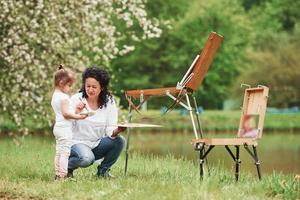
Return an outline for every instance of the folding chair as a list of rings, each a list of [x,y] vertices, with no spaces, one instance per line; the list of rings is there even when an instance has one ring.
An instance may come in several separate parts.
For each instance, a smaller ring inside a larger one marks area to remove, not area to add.
[[[198,138],[198,134],[193,116],[193,111],[198,109],[193,109],[190,103],[189,96],[190,95],[199,88],[203,80],[217,50],[222,41],[223,37],[214,32],[211,32],[208,38],[202,51],[196,57],[187,71],[181,81],[176,84],[178,85],[174,87],[162,88],[151,89],[135,90],[129,90],[124,93],[129,103],[128,122],[132,121],[131,120],[131,114],[132,108],[139,112],[138,110],[142,105],[146,101],[151,97],[156,96],[167,96],[174,100],[174,104],[179,104],[189,111],[194,133],[196,138]],[[125,164],[125,175],[127,171],[128,157],[128,153],[130,138],[130,127],[127,130],[127,141],[125,153],[126,153]],[[136,106],[133,102],[134,99],[139,99],[140,103]],[[186,104],[182,99],[184,96],[186,99]],[[194,97],[195,108],[197,108],[196,101]],[[197,121],[199,128],[201,122]],[[198,121],[198,114],[197,119]]]
[[[257,147],[258,143],[258,139],[262,138],[264,121],[268,97],[269,87],[259,85],[258,87],[253,88],[249,88],[245,90],[242,111],[239,128],[237,135],[237,138],[210,138],[194,139],[191,143],[195,145],[195,150],[199,151],[200,169],[200,178],[203,179],[204,169],[204,163],[207,156],[212,149],[216,146],[224,146],[232,158],[235,163],[235,177],[237,182],[239,178],[240,156],[240,146],[242,145],[254,160],[256,166],[259,179],[261,180],[262,174],[261,176],[260,162],[258,158]],[[236,149],[236,154],[234,155],[229,146],[234,146]],[[250,150],[249,146],[252,146],[253,152]],[[205,150],[205,146],[209,146],[207,150]]]

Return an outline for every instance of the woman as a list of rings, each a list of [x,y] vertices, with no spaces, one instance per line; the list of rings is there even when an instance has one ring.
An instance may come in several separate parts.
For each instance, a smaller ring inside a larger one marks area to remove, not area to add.
[[[82,120],[73,121],[73,140],[71,149],[71,153],[68,164],[68,176],[73,177],[73,171],[79,167],[88,167],[96,160],[104,158],[98,167],[97,176],[102,177],[111,177],[109,171],[111,167],[117,160],[124,146],[124,139],[120,136],[118,134],[127,128],[116,127],[118,117],[117,108],[115,103],[108,89],[109,81],[110,79],[107,71],[99,68],[91,67],[86,69],[82,76],[82,87],[79,93],[76,94],[71,97],[71,108],[77,113],[89,113],[89,117]]]

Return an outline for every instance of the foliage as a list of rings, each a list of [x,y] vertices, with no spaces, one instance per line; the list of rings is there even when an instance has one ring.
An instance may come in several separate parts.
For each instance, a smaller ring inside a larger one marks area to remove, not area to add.
[[[158,20],[147,18],[144,0],[118,0],[114,1],[106,0],[84,0],[78,1],[74,0],[62,1],[57,0],[51,1],[12,1],[0,0],[0,44],[1,48],[0,55],[0,83],[1,103],[0,112],[6,112],[20,126],[28,116],[35,116],[37,124],[42,120],[49,120],[49,93],[52,87],[52,74],[58,64],[62,63],[79,72],[92,63],[99,63],[108,67],[110,60],[119,55],[123,55],[134,49],[133,43],[148,38],[158,37],[161,33]]]
[[[200,104],[208,108],[220,108],[227,95],[227,88],[233,78],[237,75],[240,64],[243,60],[247,48],[251,42],[251,24],[244,14],[244,11],[239,1],[230,1],[226,0],[206,2],[191,1],[184,13],[181,12],[169,14],[174,18],[180,19],[172,22],[173,29],[164,32],[160,38],[145,42],[137,46],[135,51],[123,57],[115,59],[112,66],[115,73],[118,78],[118,82],[115,86],[115,90],[122,92],[123,89],[151,88],[169,86],[174,86],[179,81],[203,46],[210,32],[215,31],[224,36],[224,40],[217,54],[200,90],[196,95],[200,100]],[[152,105],[156,102],[151,100],[150,104]]]
[[[272,106],[284,107],[299,106],[300,104],[300,90],[299,86],[300,82],[299,59],[300,48],[299,47],[299,40],[296,44],[293,38],[287,39],[278,38],[273,40],[274,44],[282,43],[282,45],[276,45],[276,47],[266,49],[252,54],[252,61],[246,66],[248,67],[245,73],[239,78],[239,82],[245,82],[250,84],[254,86],[260,84],[267,85],[270,89],[270,98],[269,105]]]
[[[224,36],[224,40],[200,89],[195,94],[200,104],[206,108],[221,108],[223,101],[232,95],[231,89],[236,90],[240,83],[263,84],[270,86],[270,105],[279,106],[299,105],[298,72],[299,62],[296,57],[299,53],[299,27],[300,15],[298,9],[300,5],[300,1],[288,0],[284,1],[280,0],[214,0],[207,2],[193,0],[189,1],[181,0],[147,0],[101,0],[36,1],[8,1],[0,0],[0,80],[1,104],[0,111],[17,123],[21,127],[27,117],[35,120],[35,127],[49,121],[51,112],[49,104],[52,88],[52,74],[58,64],[62,63],[70,67],[79,73],[86,67],[92,64],[108,67],[112,74],[113,83],[112,88],[116,95],[121,97],[121,104],[127,107],[127,103],[124,99],[124,90],[142,88],[152,88],[176,85],[201,49],[210,31],[215,31]],[[150,108],[166,105],[165,99],[152,99],[148,104]]]
[[[300,1],[288,0],[284,1],[280,0],[262,0],[259,5],[252,8],[248,13],[250,18],[252,18],[254,23],[256,27],[255,31],[257,35],[257,46],[258,44],[262,48],[265,44],[264,40],[268,38],[270,35],[286,31],[291,32],[295,29],[300,18],[299,8],[300,6]],[[264,44],[260,45],[259,44]]]
[[[253,18],[254,26],[256,31],[255,42],[253,45],[253,50],[249,53],[240,77],[238,77],[236,82],[247,83],[253,85],[263,84],[270,87],[270,95],[269,106],[287,107],[300,105],[300,94],[299,83],[300,71],[299,73],[300,33],[300,16],[298,10],[300,5],[300,1],[291,1],[283,2],[279,0],[273,0],[271,1],[266,1],[260,5],[262,6],[252,8],[249,12],[249,16]],[[233,87],[237,96],[238,91],[237,87]]]

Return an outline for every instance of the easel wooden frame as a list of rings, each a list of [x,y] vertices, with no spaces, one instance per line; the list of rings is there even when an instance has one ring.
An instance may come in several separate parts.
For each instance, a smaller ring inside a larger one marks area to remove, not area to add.
[[[263,128],[265,116],[268,97],[269,89],[268,87],[259,85],[258,87],[253,88],[249,88],[245,90],[242,111],[239,128],[237,135],[237,138],[210,138],[194,139],[191,143],[195,145],[195,150],[199,151],[200,177],[202,180],[204,173],[204,163],[207,156],[212,149],[216,146],[224,146],[227,151],[232,158],[235,163],[235,176],[237,182],[239,178],[240,158],[240,146],[243,146],[250,155],[254,160],[257,169],[258,177],[261,181],[262,173],[261,175],[260,162],[258,157],[257,148],[258,145],[257,140],[261,138],[263,133]],[[250,138],[243,137],[245,130],[244,125],[246,116],[258,116],[257,134]],[[235,156],[229,147],[230,146],[235,146],[236,150]],[[253,151],[250,150],[249,146],[252,146]],[[205,146],[209,146],[207,150],[205,150]]]
[[[202,133],[200,127],[200,122],[198,116],[196,99],[194,97],[194,102],[195,108],[192,107],[190,101],[190,95],[199,88],[210,66],[219,46],[221,44],[223,37],[214,32],[211,32],[208,38],[202,51],[196,57],[186,73],[180,82],[178,82],[176,87],[160,88],[153,89],[133,90],[129,90],[124,93],[129,103],[128,114],[128,122],[131,122],[132,112],[132,108],[138,112],[139,109],[145,101],[154,96],[167,96],[183,107],[189,111],[190,116],[193,127],[193,131],[196,139],[198,139],[198,132],[199,130],[202,137]],[[127,173],[130,138],[130,127],[127,130],[127,140],[125,152],[126,153],[125,162],[125,174]],[[140,103],[136,106],[133,102],[133,99],[137,99],[138,98],[140,99]],[[197,129],[193,115],[196,113],[197,118],[198,130]],[[186,102],[182,101],[180,97],[186,97]]]

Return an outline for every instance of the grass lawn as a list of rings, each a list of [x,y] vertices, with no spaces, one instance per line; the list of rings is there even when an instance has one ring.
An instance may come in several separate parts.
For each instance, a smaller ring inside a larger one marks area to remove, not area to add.
[[[33,137],[29,136],[15,141],[11,138],[0,138],[0,199],[144,199],[226,199],[300,199],[300,179],[291,175],[283,175],[279,174],[265,175],[262,181],[258,181],[257,177],[246,173],[242,172],[240,181],[236,182],[234,178],[233,171],[226,170],[220,166],[213,168],[210,176],[206,176],[203,181],[199,180],[199,174],[198,166],[191,161],[183,159],[176,159],[172,156],[159,157],[151,155],[144,155],[136,153],[131,154],[128,173],[125,177],[123,173],[124,163],[124,153],[112,169],[112,173],[118,177],[112,180],[98,179],[95,177],[96,169],[96,164],[88,168],[75,171],[75,181],[58,182],[54,181],[54,140],[46,137]]]

